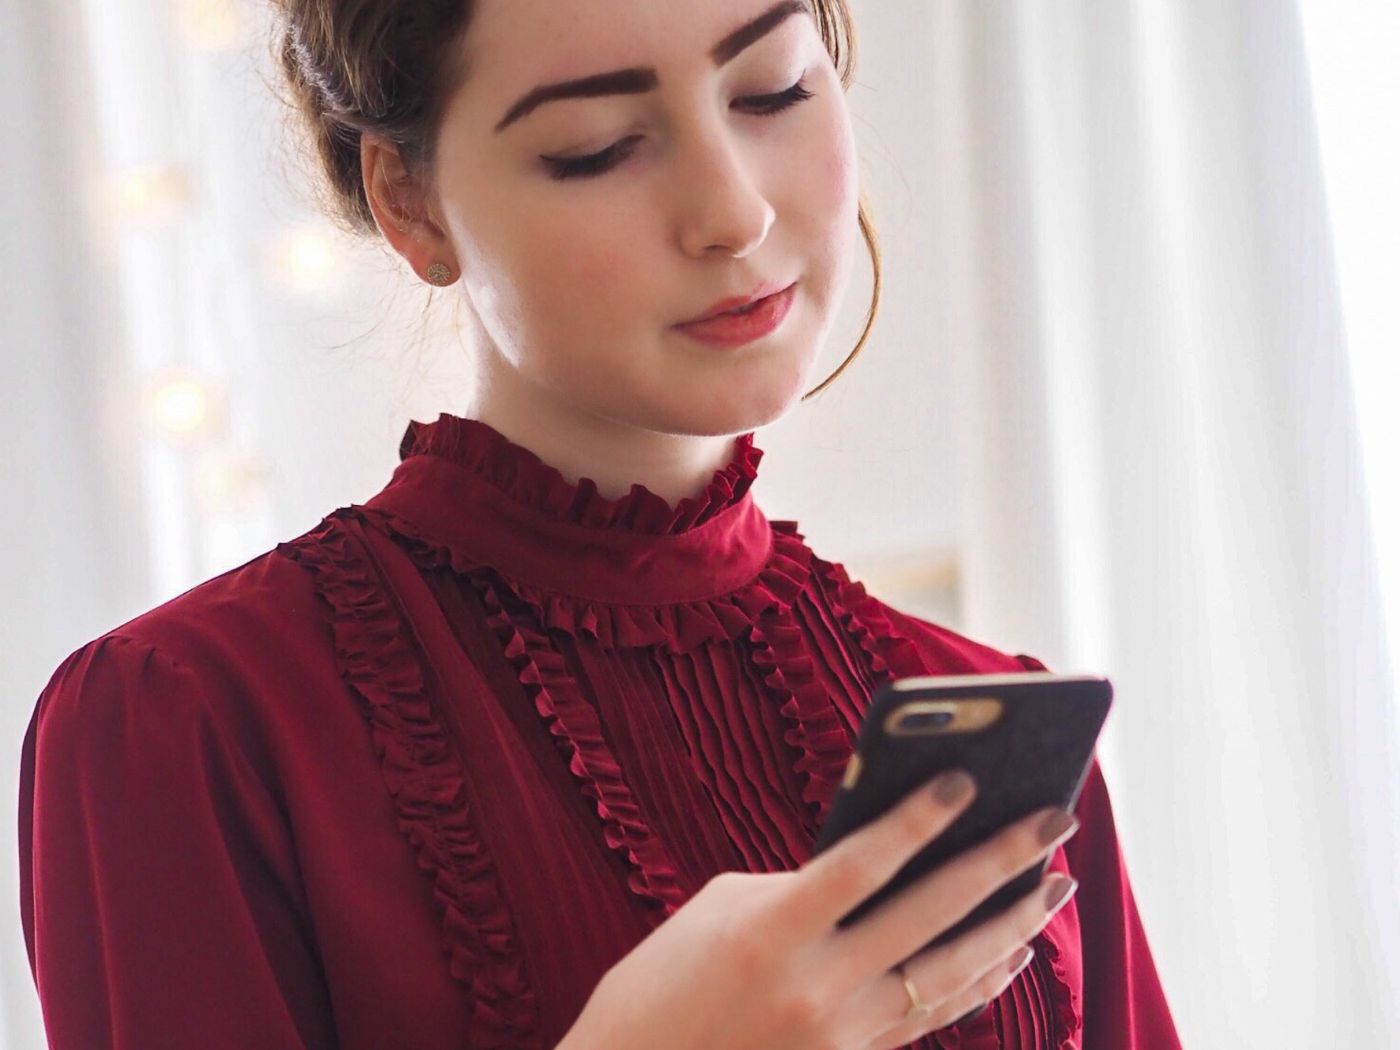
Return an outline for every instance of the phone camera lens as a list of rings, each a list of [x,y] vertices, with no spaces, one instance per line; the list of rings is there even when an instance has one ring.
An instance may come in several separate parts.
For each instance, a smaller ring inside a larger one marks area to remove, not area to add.
[[[916,714],[911,716],[904,723],[910,729],[915,730],[942,727],[952,720],[953,716],[951,712],[943,711]]]

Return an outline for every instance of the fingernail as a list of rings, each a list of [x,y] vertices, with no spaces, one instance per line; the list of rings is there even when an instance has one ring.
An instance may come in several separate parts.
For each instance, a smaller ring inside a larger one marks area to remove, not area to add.
[[[1046,889],[1044,901],[1046,909],[1052,911],[1066,899],[1077,887],[1077,881],[1071,877],[1057,876]]]
[[[957,770],[943,774],[935,779],[933,786],[935,798],[944,805],[951,805],[963,799],[973,788],[973,780],[965,771]]]
[[[1071,829],[1077,829],[1078,823],[1071,814],[1063,810],[1056,810],[1046,817],[1039,827],[1038,832],[1039,839],[1042,845],[1048,845],[1056,841],[1067,831]]]
[[[1009,972],[1014,976],[1029,963],[1034,954],[1033,949],[1026,945],[1016,957],[1014,957],[1009,965]]]

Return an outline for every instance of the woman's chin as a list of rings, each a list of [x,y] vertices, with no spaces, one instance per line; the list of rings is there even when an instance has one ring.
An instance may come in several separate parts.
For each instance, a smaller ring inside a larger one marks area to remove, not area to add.
[[[670,418],[670,424],[657,427],[668,432],[710,436],[745,433],[777,421],[799,403],[803,391],[798,387],[765,390],[750,388],[738,394],[730,389],[707,396],[692,396],[687,402],[663,414]]]

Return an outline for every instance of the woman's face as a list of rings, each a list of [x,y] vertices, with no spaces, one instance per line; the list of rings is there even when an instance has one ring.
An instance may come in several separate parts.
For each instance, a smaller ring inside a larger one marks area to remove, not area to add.
[[[434,202],[495,370],[538,397],[539,411],[564,409],[667,434],[719,435],[747,431],[781,416],[813,382],[813,366],[841,302],[859,232],[855,144],[842,87],[810,15],[801,4],[745,0],[479,0],[466,39],[466,79],[446,110],[434,172]],[[769,281],[797,284],[792,306],[779,328],[755,342],[723,349],[697,341],[672,327]],[[623,70],[643,70],[630,79],[645,90],[546,101],[523,113],[515,105],[537,87]],[[756,20],[768,27],[715,52],[716,45]]]

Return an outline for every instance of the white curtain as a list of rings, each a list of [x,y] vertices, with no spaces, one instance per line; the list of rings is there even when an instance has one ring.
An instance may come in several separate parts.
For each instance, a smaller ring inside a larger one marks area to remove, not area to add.
[[[1005,649],[1036,653],[1054,668],[1109,673],[1118,697],[1101,749],[1141,910],[1187,1047],[1400,1046],[1398,719],[1385,651],[1340,304],[1297,13],[1287,0],[1063,0],[855,0],[863,65],[851,101],[888,253],[885,309],[865,357],[833,389],[766,433],[762,501],[773,517],[795,516],[829,556],[952,548],[961,566],[959,630]],[[256,0],[87,0],[49,5],[0,0],[0,83],[7,150],[0,433],[0,575],[10,610],[1,680],[12,800],[21,732],[46,675],[76,645],[303,530],[332,507],[368,497],[389,474],[404,421],[452,409],[463,385],[455,342],[430,329],[420,369],[413,366],[422,288],[395,285],[395,262],[338,239],[318,219],[265,82],[263,6]],[[13,902],[0,961],[0,1048],[45,1045]],[[840,360],[863,315],[868,287],[858,282],[824,363]],[[14,861],[0,869],[0,890],[17,902]]]
[[[965,482],[968,629],[1013,640],[1063,668],[1105,670],[1118,690],[1102,750],[1146,927],[1188,1047],[1400,1046],[1400,817],[1397,719],[1361,475],[1354,405],[1297,13],[1286,3],[1137,0],[1125,3],[940,3],[930,49],[940,77],[943,158],[955,186],[946,206],[962,220],[947,254],[966,261],[957,344]]]
[[[0,0],[0,127],[6,147],[0,175],[5,211],[0,268],[0,379],[4,410],[0,415],[0,590],[5,606],[0,684],[3,691],[5,812],[3,849],[8,862],[0,866],[4,937],[0,949],[0,1046],[24,1050],[45,1046],[20,928],[14,818],[20,743],[38,685],[55,665],[54,652],[67,640],[93,636],[106,628],[131,595],[145,593],[145,542],[134,509],[139,500],[129,453],[134,447],[131,415],[106,418],[107,396],[122,394],[123,361],[111,348],[122,343],[110,320],[117,316],[98,237],[81,205],[100,160],[91,146],[96,128],[80,20],[70,6]]]

